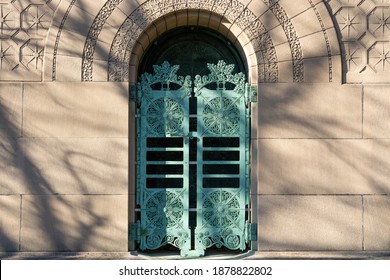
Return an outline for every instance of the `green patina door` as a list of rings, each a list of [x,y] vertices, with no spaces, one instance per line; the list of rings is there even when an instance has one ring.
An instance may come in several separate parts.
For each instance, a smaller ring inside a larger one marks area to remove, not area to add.
[[[250,172],[249,143],[249,104],[253,95],[253,89],[247,85],[245,75],[241,73],[233,74],[234,65],[219,60],[218,64],[207,64],[209,75],[183,76],[176,75],[180,65],[171,66],[168,62],[154,66],[154,74],[144,73],[138,86],[137,97],[138,105],[138,162],[137,199],[140,214],[138,223],[135,229],[141,250],[154,250],[169,244],[180,249],[182,256],[203,256],[206,249],[213,247],[235,250],[246,250],[249,232],[249,176]]]

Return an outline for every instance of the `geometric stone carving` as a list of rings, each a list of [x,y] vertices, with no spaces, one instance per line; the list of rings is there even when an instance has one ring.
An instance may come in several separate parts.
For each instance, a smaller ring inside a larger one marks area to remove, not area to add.
[[[16,79],[31,80],[35,80],[39,75],[30,75],[29,72],[40,73],[42,69],[44,46],[44,39],[49,28],[54,12],[47,4],[52,1],[37,0],[32,2],[24,0],[8,0],[0,2],[0,71],[2,80],[12,80]]]
[[[293,63],[293,82],[304,82],[304,74],[303,55],[299,40],[297,34],[291,21],[288,16],[284,10],[280,5],[277,0],[264,0],[264,1],[280,23],[288,39],[290,45]]]
[[[349,76],[352,82],[376,80],[372,81],[378,81],[378,76],[382,75],[386,77],[390,71],[390,4],[388,0],[331,0],[327,0],[330,8],[338,24],[342,42],[344,46],[344,58],[347,74],[346,72],[347,82]]]
[[[247,36],[253,44],[258,63],[258,80],[262,82],[277,82],[279,77],[279,63],[271,37],[266,29],[259,16],[254,14],[242,0],[208,0],[204,1],[196,0],[145,0],[130,13],[119,28],[112,42],[108,60],[108,80],[113,81],[128,81],[129,63],[133,48],[140,34],[157,19],[172,12],[185,11],[192,9],[210,11],[224,17],[230,22],[236,24]],[[97,41],[102,30],[107,20],[124,0],[107,0],[97,14],[90,28],[85,44],[82,59],[82,81],[93,81],[94,64],[93,60]],[[293,81],[301,83],[304,79],[303,54],[297,33],[288,15],[278,2],[274,0],[263,0],[268,8],[278,21],[284,32],[290,46],[292,59]],[[54,50],[54,63],[55,61],[56,50]],[[53,72],[56,66],[53,65]]]
[[[188,9],[200,9],[212,11],[221,15],[240,26],[243,29],[255,26],[260,27],[254,40],[259,40],[266,43],[258,43],[259,49],[255,49],[259,58],[266,58],[259,60],[259,66],[265,71],[259,71],[261,81],[270,82],[276,82],[278,78],[277,70],[278,72],[276,53],[271,40],[263,25],[255,15],[244,5],[238,0],[230,1],[208,0],[209,1],[187,0],[172,0],[162,1],[148,0],[143,3],[130,14],[119,29],[112,43],[109,55],[108,67],[109,81],[126,81],[128,78],[128,64],[132,49],[142,31],[158,18],[171,12]],[[108,0],[99,12],[92,25],[84,49],[83,59],[82,78],[83,81],[89,81],[93,80],[93,56],[96,41],[103,25],[107,19],[121,1],[117,0]],[[245,17],[239,15],[244,13]]]

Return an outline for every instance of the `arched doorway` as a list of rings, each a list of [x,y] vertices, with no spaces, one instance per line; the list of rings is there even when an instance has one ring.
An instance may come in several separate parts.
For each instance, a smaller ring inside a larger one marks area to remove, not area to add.
[[[164,61],[168,61],[172,65],[180,65],[177,75],[196,77],[196,75],[203,75],[208,74],[207,63],[212,63],[217,64],[221,59],[228,64],[233,64],[235,67],[233,73],[243,72],[247,77],[248,73],[247,63],[244,56],[242,55],[243,51],[236,48],[231,41],[213,30],[199,26],[186,26],[171,30],[163,34],[153,41],[142,57],[138,73],[153,73],[153,65],[161,65]]]
[[[138,123],[137,132],[138,152],[137,187],[139,218],[136,229],[141,250],[155,250],[171,246],[179,248],[182,256],[201,256],[210,248],[223,248],[227,250],[246,250],[248,242],[250,201],[249,196],[250,159],[249,146],[250,137],[249,112],[252,91],[247,82],[247,68],[245,60],[227,39],[208,29],[197,27],[187,27],[169,31],[156,39],[143,56],[138,73],[140,73],[137,95],[137,108]]]

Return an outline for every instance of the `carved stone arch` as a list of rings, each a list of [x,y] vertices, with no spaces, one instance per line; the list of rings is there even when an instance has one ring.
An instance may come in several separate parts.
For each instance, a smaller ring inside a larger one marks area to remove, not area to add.
[[[278,0],[249,1],[241,0],[209,0],[205,1],[193,0],[147,0],[139,4],[135,1],[113,0],[102,1],[101,7],[84,0],[71,0],[61,2],[49,33],[45,53],[44,80],[85,81],[127,81],[134,82],[134,78],[137,74],[134,70],[142,54],[154,38],[166,30],[185,25],[195,25],[207,27],[225,36],[240,48],[248,63],[250,83],[267,82],[339,82],[342,76],[342,64],[339,40],[332,18],[324,2],[320,0],[300,0],[296,1]],[[71,23],[78,15],[83,6],[88,18],[84,20],[83,30],[76,30]],[[72,63],[78,68],[72,73],[60,73],[56,70],[64,63]],[[70,34],[80,42],[81,48],[70,48]],[[314,65],[317,71],[312,71]],[[88,9],[89,5],[94,9]]]
[[[139,63],[149,45],[160,35],[167,31],[177,28],[186,26],[199,27],[204,27],[210,29],[226,38],[233,43],[235,47],[239,52],[241,56],[245,58],[248,64],[249,79],[251,83],[257,83],[258,79],[257,69],[258,65],[258,56],[249,41],[246,37],[238,38],[238,34],[234,34],[233,30],[229,29],[229,21],[225,18],[209,11],[199,10],[182,10],[167,14],[158,19],[149,26],[136,38],[126,38],[119,35],[124,33],[137,34],[129,31],[123,32],[118,32],[117,36],[114,41],[111,48],[108,64],[110,81],[127,81],[134,83],[136,80]],[[271,75],[276,79],[277,77],[277,67],[275,67],[275,72]],[[127,23],[125,29],[133,27],[133,25]],[[263,76],[262,80],[267,79]],[[276,55],[273,60],[276,60]]]

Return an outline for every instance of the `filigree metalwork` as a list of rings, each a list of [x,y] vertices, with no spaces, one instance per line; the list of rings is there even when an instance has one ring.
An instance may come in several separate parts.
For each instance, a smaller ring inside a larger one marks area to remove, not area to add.
[[[184,208],[182,200],[182,195],[177,193],[162,191],[158,191],[153,193],[145,200],[146,210],[146,216],[152,227],[161,228],[171,228],[178,225],[181,221],[183,214]]]
[[[166,97],[164,98],[159,98],[153,101],[149,106],[147,110],[146,117],[148,125],[152,131],[158,135],[171,135],[177,133],[182,130],[184,118],[184,112],[182,106],[176,101],[170,98]]]
[[[170,83],[180,85],[185,92],[190,96],[192,82],[190,76],[183,77],[176,74],[180,67],[181,66],[175,65],[172,66],[165,60],[161,66],[157,65],[153,66],[155,74],[146,73],[142,74],[140,81],[138,84],[138,90],[144,94],[151,93],[152,89],[151,86],[157,84],[161,84],[162,89],[166,89],[169,90]]]
[[[222,228],[226,228],[231,226],[235,224],[240,217],[240,204],[237,197],[237,194],[226,191],[221,189],[207,194],[204,197],[202,205],[203,211],[203,220],[206,226],[210,225],[214,227]]]
[[[183,191],[174,192],[172,191],[160,190],[162,191],[154,191],[146,192],[146,197],[144,200],[145,210],[145,215],[142,221],[141,236],[141,249],[148,249],[155,250],[167,244],[170,244],[181,249],[184,247],[189,237],[188,229],[184,229],[184,223],[183,219],[185,218],[183,200],[184,198]]]
[[[200,90],[208,85],[213,83],[217,83],[219,89],[225,89],[225,85],[227,82],[231,83],[235,85],[234,91],[242,95],[245,91],[245,75],[242,73],[232,74],[234,67],[233,63],[229,65],[225,62],[220,60],[217,65],[208,63],[207,66],[211,73],[202,77],[200,75],[196,75],[194,83],[195,85],[195,94],[199,94]]]
[[[236,234],[233,234],[233,230],[231,229],[225,229],[217,232],[205,231],[198,234],[198,237],[200,241],[201,239],[201,243],[204,248],[209,248],[213,246],[220,248],[224,246],[232,250],[242,249],[243,251],[242,245],[243,241],[241,236]]]
[[[232,99],[225,97],[217,97],[212,99],[206,103],[203,112],[203,117],[205,128],[209,133],[213,133],[219,135],[231,135],[239,133],[240,123],[240,111],[238,107]]]
[[[137,114],[139,122],[138,137],[139,177],[137,182],[139,190],[137,202],[141,207],[140,235],[140,248],[153,250],[169,244],[179,248],[182,256],[199,256],[204,254],[204,250],[212,246],[244,250],[247,238],[245,211],[249,203],[248,195],[249,177],[249,143],[248,102],[254,101],[253,88],[246,85],[244,73],[232,74],[234,66],[221,61],[217,64],[207,64],[211,74],[202,77],[198,76],[195,86],[197,91],[197,114],[196,129],[190,126],[189,106],[191,83],[190,77],[177,77],[179,66],[165,62],[161,65],[154,66],[154,74],[145,73],[141,77],[141,81],[138,85],[138,101],[140,105]],[[198,156],[196,178],[189,173],[190,153],[211,152],[215,149],[235,155],[233,159],[223,155],[216,161],[205,156]],[[196,133],[197,138],[227,138],[219,141],[226,143],[239,143],[228,147],[228,151],[223,151],[226,146],[214,147],[190,146],[188,139]],[[209,165],[223,164],[235,166],[237,171],[212,174],[203,170],[204,164]],[[196,202],[190,207],[196,207],[196,225],[190,222],[191,218],[189,206],[192,200],[191,195],[196,195]],[[219,176],[236,183],[229,187],[222,186]],[[182,87],[173,89],[169,88],[172,83]],[[172,171],[172,167],[182,169],[177,173]],[[235,90],[230,85],[226,83],[234,84]],[[191,183],[196,189],[190,188]]]
[[[245,223],[242,222],[243,206],[240,202],[240,197],[239,192],[231,192],[221,189],[217,189],[217,190],[205,193],[202,205],[202,224],[200,228],[197,232],[197,238],[204,248],[208,248],[215,245],[218,248],[224,246],[232,250],[242,249],[243,250],[245,246],[244,233]]]

